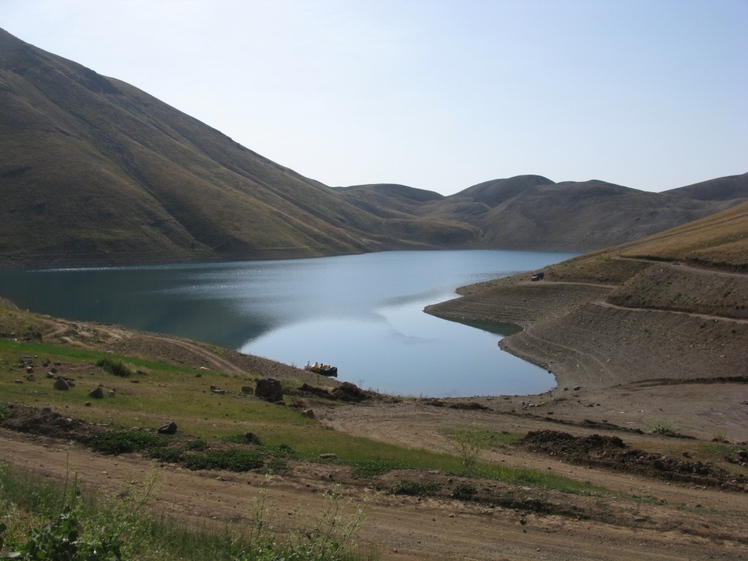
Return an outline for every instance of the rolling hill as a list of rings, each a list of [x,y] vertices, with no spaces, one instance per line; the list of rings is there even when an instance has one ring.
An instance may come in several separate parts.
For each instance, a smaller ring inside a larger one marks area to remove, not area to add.
[[[598,181],[557,183],[539,176],[523,176],[486,182],[450,196],[400,185],[385,185],[332,188],[260,156],[214,129],[130,85],[41,50],[0,30],[0,241],[0,265],[84,265],[304,257],[398,249],[485,248],[583,250],[629,241],[727,208],[747,196],[748,175],[725,178],[667,193],[647,193]]]
[[[103,77],[77,64],[32,47],[4,32],[0,32],[0,180],[4,205],[0,211],[0,254],[6,263],[72,263],[183,261],[202,259],[240,259],[313,256],[422,246],[430,234],[422,234],[417,223],[403,229],[399,223],[390,224],[346,202],[337,192],[242,147],[223,134],[123,82]],[[442,238],[464,237],[467,227],[443,222],[426,229],[438,229]]]
[[[490,181],[473,186],[449,197],[427,198],[418,190],[407,191],[402,187],[375,185],[344,189],[343,193],[349,201],[363,208],[371,209],[385,207],[388,211],[417,217],[461,222],[475,228],[478,233],[476,241],[481,247],[518,249],[587,251],[636,240],[717,212],[748,198],[748,174],[714,180],[662,193],[645,192],[596,180],[581,182],[555,182],[540,176],[528,175]]]

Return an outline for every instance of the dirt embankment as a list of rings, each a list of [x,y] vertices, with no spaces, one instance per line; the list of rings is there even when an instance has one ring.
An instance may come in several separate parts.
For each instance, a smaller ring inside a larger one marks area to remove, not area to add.
[[[704,437],[726,433],[738,441],[748,440],[746,368],[748,364],[748,323],[743,317],[748,296],[748,277],[740,274],[701,270],[665,263],[644,263],[620,283],[555,282],[552,269],[541,282],[531,282],[526,274],[463,289],[464,297],[427,308],[426,312],[455,321],[484,321],[515,322],[525,330],[501,340],[500,345],[505,350],[548,369],[556,378],[559,386],[542,399],[543,411],[552,411],[557,419],[575,415],[577,407],[591,405],[590,417],[614,421],[618,424],[644,428],[663,417]],[[612,266],[632,268],[623,260],[610,260]]]

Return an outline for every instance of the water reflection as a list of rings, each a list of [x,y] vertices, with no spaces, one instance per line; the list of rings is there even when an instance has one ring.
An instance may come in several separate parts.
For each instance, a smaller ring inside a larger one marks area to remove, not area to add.
[[[455,297],[454,288],[522,271],[530,271],[569,258],[572,254],[495,251],[443,251],[435,252],[395,252],[303,260],[35,271],[0,270],[0,293],[22,308],[64,318],[122,324],[132,328],[189,337],[302,366],[309,360],[336,364],[342,379],[392,393],[434,396],[540,392],[550,388],[555,382],[548,373],[499,350],[498,338],[511,333],[516,327],[480,324],[471,327],[434,318],[421,311],[427,305]]]

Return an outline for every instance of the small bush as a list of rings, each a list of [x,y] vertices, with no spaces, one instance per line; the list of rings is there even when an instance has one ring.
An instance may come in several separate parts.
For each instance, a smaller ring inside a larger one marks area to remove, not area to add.
[[[375,477],[387,473],[392,470],[400,467],[389,461],[379,459],[375,460],[367,460],[356,463],[352,467],[352,476],[357,479],[366,479]]]
[[[98,431],[91,434],[88,438],[86,443],[92,450],[103,454],[114,455],[134,452],[166,446],[169,442],[167,438],[161,435],[140,431]]]
[[[184,446],[185,450],[200,451],[206,451],[209,447],[208,442],[202,439],[194,439],[196,440],[191,440],[187,442]]]
[[[663,418],[659,418],[654,420],[651,424],[650,429],[650,433],[654,434],[667,435],[671,435],[676,434],[676,428],[674,424],[668,420]]]
[[[264,458],[259,452],[252,450],[229,449],[213,451],[203,454],[190,455],[185,457],[183,463],[184,467],[191,470],[212,470],[221,469],[230,471],[241,472],[249,471],[262,468],[264,464]]]
[[[171,463],[180,463],[184,459],[185,447],[156,447],[148,450],[148,457],[162,462]]]
[[[430,482],[424,483],[407,480],[403,480],[392,489],[392,494],[399,495],[420,496],[433,495],[438,493],[442,488],[442,484],[435,482]]]
[[[459,500],[471,500],[475,498],[477,494],[477,490],[475,486],[469,483],[462,482],[456,485],[452,492],[453,497]]]
[[[255,433],[251,432],[241,433],[243,434],[230,435],[224,438],[225,441],[230,442],[242,444],[251,444],[259,446],[261,445],[261,441]]]
[[[107,357],[99,360],[95,365],[99,367],[113,375],[121,377],[128,377],[133,374],[132,370],[120,360],[115,360]]]

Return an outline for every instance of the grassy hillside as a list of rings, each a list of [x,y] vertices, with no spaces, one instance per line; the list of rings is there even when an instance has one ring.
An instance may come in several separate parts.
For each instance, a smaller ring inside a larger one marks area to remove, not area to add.
[[[125,83],[100,76],[93,71],[30,46],[0,30],[0,103],[6,109],[0,113],[0,176],[4,203],[0,209],[0,254],[5,262],[70,263],[181,261],[185,260],[308,256],[360,252],[399,247],[428,247],[430,231],[437,228],[443,238],[455,230],[462,238],[464,226],[441,223],[435,226],[391,224],[345,201],[336,191],[276,164],[243,147],[217,131]]]

